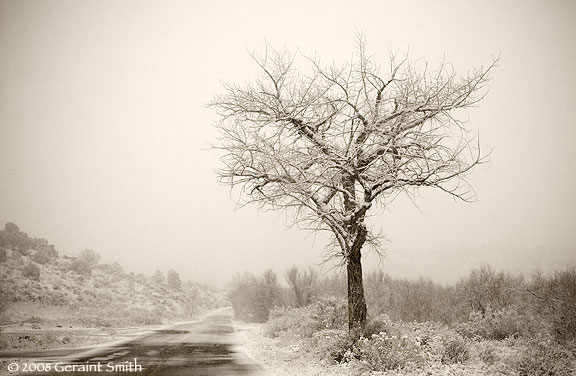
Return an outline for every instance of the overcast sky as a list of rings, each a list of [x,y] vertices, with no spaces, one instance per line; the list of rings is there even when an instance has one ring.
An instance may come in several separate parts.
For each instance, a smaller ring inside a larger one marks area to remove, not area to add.
[[[325,240],[295,229],[286,229],[282,214],[262,212],[251,206],[234,212],[235,204],[228,188],[218,185],[214,172],[220,160],[207,147],[216,138],[214,113],[204,106],[220,90],[222,81],[243,83],[259,73],[246,51],[263,48],[264,43],[322,57],[323,61],[347,62],[354,50],[354,30],[364,31],[370,52],[385,63],[389,48],[437,63],[443,56],[462,74],[474,66],[489,65],[493,56],[501,54],[501,66],[494,72],[489,94],[479,107],[468,112],[470,128],[479,130],[483,150],[493,150],[489,164],[478,167],[471,178],[479,201],[466,205],[436,191],[423,191],[417,207],[400,197],[371,222],[386,235],[388,259],[382,263],[367,257],[365,269],[380,267],[392,275],[407,277],[428,276],[440,282],[451,282],[483,263],[511,272],[528,271],[538,267],[546,271],[576,263],[576,27],[576,2],[572,1],[152,1],[0,1],[0,223],[14,222],[31,236],[47,238],[63,254],[75,255],[84,248],[94,249],[107,261],[118,261],[129,271],[150,273],[173,268],[187,279],[221,284],[239,271],[261,272],[269,266],[282,273],[290,264],[305,265],[320,262]]]

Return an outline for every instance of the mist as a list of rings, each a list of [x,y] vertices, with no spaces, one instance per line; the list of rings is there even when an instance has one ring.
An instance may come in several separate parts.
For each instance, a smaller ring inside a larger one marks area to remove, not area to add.
[[[260,273],[269,267],[280,273],[292,265],[320,265],[327,274],[334,264],[322,264],[326,237],[286,226],[291,222],[282,212],[270,212],[251,206],[236,208],[238,193],[216,182],[219,157],[209,146],[217,141],[216,114],[205,106],[222,88],[221,82],[244,83],[255,77],[258,70],[248,53],[268,44],[321,57],[326,61],[347,62],[354,51],[356,29],[367,36],[369,52],[384,60],[390,49],[435,63],[444,57],[461,74],[501,56],[486,98],[467,114],[469,127],[478,130],[482,149],[490,153],[489,162],[476,168],[470,178],[479,199],[474,203],[461,203],[440,192],[422,190],[415,203],[402,195],[370,218],[371,226],[386,235],[386,258],[367,256],[365,270],[380,268],[398,278],[429,277],[441,283],[453,282],[481,264],[489,264],[500,270],[528,273],[537,269],[548,272],[576,262],[576,172],[576,128],[571,124],[576,114],[576,30],[573,26],[576,4],[561,2],[497,2],[466,4],[458,1],[397,3],[393,2],[292,2],[282,3],[258,1],[242,4],[220,1],[171,2],[63,1],[2,1],[0,9],[0,223],[13,222],[32,236],[46,238],[63,254],[75,255],[86,248],[95,250],[105,262],[119,261],[128,271],[151,273],[175,269],[186,279],[222,286],[240,271]]]

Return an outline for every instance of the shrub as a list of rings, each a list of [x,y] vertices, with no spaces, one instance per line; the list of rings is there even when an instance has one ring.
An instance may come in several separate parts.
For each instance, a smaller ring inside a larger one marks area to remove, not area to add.
[[[347,304],[345,300],[341,298],[329,297],[324,297],[315,302],[312,306],[312,318],[318,322],[321,329],[337,329],[346,326],[348,322],[348,317]]]
[[[428,321],[451,322],[460,312],[453,302],[455,296],[453,288],[448,288],[435,283],[428,279],[408,280],[402,280],[394,279],[380,270],[367,273],[365,278],[366,298],[370,312],[377,314],[387,314],[392,320],[412,321],[423,322]]]
[[[319,354],[321,358],[338,362],[342,362],[345,358],[346,354],[350,352],[353,348],[355,341],[350,337],[345,329],[326,329],[314,333],[311,340],[311,344],[315,351]]]
[[[33,243],[26,233],[20,231],[19,227],[16,224],[8,222],[5,226],[3,230],[0,230],[0,246],[14,250],[18,250],[21,254],[26,255],[28,249],[33,248]]]
[[[179,274],[175,271],[171,269],[167,272],[167,276],[166,281],[168,287],[173,290],[180,290],[182,287],[182,283]]]
[[[41,272],[39,267],[35,264],[31,262],[30,262],[22,269],[23,276],[27,278],[35,281],[39,281],[40,279],[40,274]]]
[[[42,265],[46,264],[51,260],[50,256],[46,252],[40,251],[36,251],[32,256],[32,260],[37,263]]]
[[[3,313],[8,309],[9,305],[13,302],[14,298],[13,292],[8,283],[5,277],[0,278],[0,324],[4,324],[6,318]]]
[[[481,342],[477,344],[477,350],[478,358],[483,362],[487,364],[494,364],[499,358],[496,352],[496,349],[492,343],[488,342]]]
[[[441,324],[433,322],[428,322],[424,323],[411,323],[412,331],[417,335],[416,340],[424,347],[431,350],[434,348],[434,352],[438,354],[438,359],[441,357],[442,347],[441,339],[446,336],[450,336],[454,333],[452,330]]]
[[[368,320],[364,331],[364,337],[369,338],[374,334],[378,334],[382,332],[391,333],[393,329],[393,324],[390,319],[386,314],[381,314]]]
[[[498,311],[486,310],[485,315],[478,312],[471,313],[468,322],[455,325],[456,330],[462,335],[469,338],[478,339],[489,339],[502,340],[511,337],[515,337],[528,335],[536,333],[540,324],[535,322],[534,318],[528,314],[520,315],[514,308],[507,308]]]
[[[374,371],[384,371],[404,368],[411,365],[416,365],[423,362],[422,350],[419,343],[413,338],[409,338],[406,334],[402,336],[390,335],[384,332],[379,334],[373,334],[370,339],[362,338],[355,344],[352,351],[344,355],[346,357],[357,360],[362,366]]]
[[[116,306],[97,308],[91,307],[84,307],[78,310],[76,317],[77,321],[82,325],[90,327],[108,327],[131,326],[137,326],[159,324],[162,322],[162,310],[156,309],[144,309]]]
[[[166,279],[161,271],[157,270],[155,273],[155,274],[150,277],[150,281],[152,282],[153,286],[162,287],[166,284]]]
[[[575,362],[574,355],[554,341],[549,340],[538,342],[531,342],[524,354],[516,364],[516,370],[519,376],[569,376],[573,375],[574,363]]]
[[[34,315],[22,321],[24,323],[39,324],[43,322],[44,321],[41,317]]]
[[[149,325],[160,324],[162,321],[162,317],[163,311],[157,308],[149,309],[129,309],[127,313],[125,319],[128,324],[133,325]]]
[[[86,249],[81,252],[79,256],[72,261],[70,268],[73,271],[82,276],[90,276],[93,270],[96,266],[100,260],[100,256],[92,250]]]
[[[508,274],[494,271],[490,266],[483,266],[479,269],[473,270],[468,277],[459,283],[459,287],[464,299],[474,311],[478,311],[485,313],[488,309],[501,310],[512,305],[517,297],[516,292],[523,282],[523,277],[513,277]]]
[[[347,320],[346,302],[344,300],[330,297],[331,298],[322,298],[307,307],[294,308],[278,307],[271,309],[265,333],[271,337],[276,337],[288,332],[296,336],[304,338],[309,338],[316,332],[329,329],[342,329],[346,326]]]
[[[563,271],[557,271],[553,277],[548,280],[539,274],[534,275],[531,285],[526,288],[533,298],[533,304],[539,311],[543,318],[551,324],[555,336],[559,341],[566,342],[576,338],[576,266]]]
[[[275,307],[270,312],[268,321],[265,330],[265,334],[270,337],[274,338],[286,333],[289,331],[296,335],[304,338],[312,336],[313,333],[321,329],[319,323],[312,316],[312,308],[310,307],[293,308],[279,307]]]
[[[470,356],[468,348],[468,344],[464,338],[458,335],[454,335],[449,337],[442,340],[442,345],[443,347],[441,361],[445,364],[462,363],[468,360]]]

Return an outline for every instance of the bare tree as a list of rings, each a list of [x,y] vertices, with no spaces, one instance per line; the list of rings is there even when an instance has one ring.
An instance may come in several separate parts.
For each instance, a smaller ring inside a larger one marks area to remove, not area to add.
[[[258,322],[263,322],[268,320],[270,312],[280,301],[281,288],[278,283],[276,274],[271,270],[267,270],[260,276],[255,276],[249,273],[234,277],[232,290],[229,296],[235,311],[237,317],[248,320]]]
[[[457,116],[459,111],[474,106],[483,98],[490,71],[496,66],[497,59],[487,68],[474,69],[463,77],[457,76],[451,65],[443,61],[433,68],[426,63],[413,62],[390,53],[389,68],[382,71],[373,57],[366,54],[364,41],[359,37],[358,48],[350,63],[340,66],[324,66],[318,59],[276,51],[267,47],[263,53],[251,55],[263,72],[259,78],[245,85],[224,84],[223,93],[214,97],[209,106],[218,112],[221,138],[215,147],[223,152],[223,166],[219,171],[220,182],[240,188],[241,204],[255,203],[273,210],[287,210],[294,223],[314,231],[329,231],[333,240],[327,254],[328,258],[337,258],[347,267],[349,326],[350,331],[363,328],[367,319],[362,276],[361,251],[366,244],[379,253],[382,249],[379,236],[368,229],[365,222],[368,212],[375,204],[386,205],[400,193],[406,193],[413,199],[419,187],[434,187],[465,201],[474,200],[474,192],[466,181],[466,175],[473,167],[482,162],[482,156],[474,136]]]
[[[285,277],[287,283],[294,293],[295,303],[296,307],[301,307],[311,304],[318,277],[318,273],[309,266],[308,270],[301,271],[295,266],[294,266],[287,270]]]

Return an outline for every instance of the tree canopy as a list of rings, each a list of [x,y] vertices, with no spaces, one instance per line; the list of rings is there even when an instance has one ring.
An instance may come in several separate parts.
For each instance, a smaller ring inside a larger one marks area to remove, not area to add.
[[[412,62],[407,58],[390,53],[388,65],[383,70],[373,56],[367,54],[364,41],[360,38],[356,52],[350,62],[342,65],[323,65],[319,59],[266,48],[262,54],[252,54],[252,58],[261,69],[261,76],[246,85],[225,84],[223,93],[215,97],[210,105],[219,115],[218,126],[221,136],[216,148],[222,151],[222,167],[219,171],[220,182],[240,188],[242,204],[255,203],[268,208],[288,210],[294,222],[314,231],[329,231],[333,240],[327,256],[335,257],[348,268],[350,301],[350,322],[364,323],[366,313],[363,294],[360,257],[362,247],[367,244],[380,251],[380,238],[366,227],[365,218],[374,204],[385,205],[399,194],[406,193],[411,197],[422,187],[436,188],[464,201],[474,200],[474,191],[465,179],[472,168],[482,162],[483,156],[474,133],[469,130],[459,112],[474,106],[485,96],[490,71],[497,65],[497,58],[486,68],[473,69],[463,76],[457,75],[451,65],[444,60],[435,66],[421,61]]]

